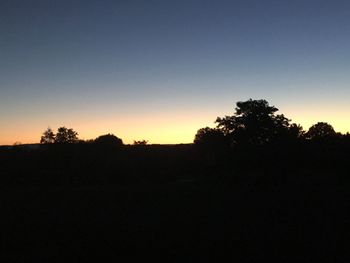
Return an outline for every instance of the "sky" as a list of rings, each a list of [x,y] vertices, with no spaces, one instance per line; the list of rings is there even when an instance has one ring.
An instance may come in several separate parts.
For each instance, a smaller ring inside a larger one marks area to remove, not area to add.
[[[307,129],[319,121],[329,122],[338,132],[350,132],[350,0],[243,0],[239,1],[211,0],[140,0],[110,1],[68,0],[0,0],[0,145],[16,143],[38,143],[41,135],[48,126],[55,130],[62,126],[75,129],[81,139],[92,139],[102,134],[113,133],[127,143],[144,139],[152,143],[172,144],[192,142],[197,129],[207,126],[214,127],[216,117],[234,114],[235,102],[250,99],[265,99],[287,117]]]

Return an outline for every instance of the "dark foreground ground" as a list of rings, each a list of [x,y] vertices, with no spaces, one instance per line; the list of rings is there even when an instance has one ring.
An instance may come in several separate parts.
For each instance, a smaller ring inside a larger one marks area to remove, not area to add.
[[[217,262],[229,260],[239,262],[259,262],[264,259],[282,262],[350,262],[350,231],[350,183],[346,169],[346,162],[342,162],[342,168],[332,169],[317,162],[323,169],[303,166],[299,169],[263,167],[251,169],[228,169],[207,156],[204,161],[194,161],[192,149],[177,150],[176,159],[172,154],[172,150],[150,150],[148,154],[131,153],[133,164],[127,163],[127,167],[112,169],[115,159],[106,162],[104,167],[94,170],[94,166],[85,169],[80,164],[59,166],[42,164],[43,157],[33,157],[33,153],[15,153],[18,167],[3,164],[3,183],[1,187],[1,262],[89,262],[117,260],[127,261],[136,260],[161,260],[165,262]],[[22,169],[25,162],[38,162],[38,166]],[[80,169],[90,180],[82,181],[84,174],[79,174]],[[134,180],[127,180],[124,176],[130,176]],[[112,181],[113,175],[120,179]],[[2,160],[9,158],[5,153]],[[52,178],[44,180],[43,175]]]

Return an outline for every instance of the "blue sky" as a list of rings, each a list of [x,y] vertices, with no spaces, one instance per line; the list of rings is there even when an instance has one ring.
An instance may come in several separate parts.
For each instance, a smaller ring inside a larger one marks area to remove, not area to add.
[[[192,142],[196,130],[207,125],[212,126],[216,117],[233,113],[236,101],[250,99],[266,99],[288,117],[307,128],[316,121],[328,121],[338,130],[344,132],[350,130],[349,113],[350,81],[350,1],[274,1],[270,0],[260,1],[129,1],[30,1],[2,0],[0,7],[0,144],[11,144],[16,141],[35,142],[39,140],[42,131],[49,126],[55,129],[63,125],[75,128],[85,140],[109,132],[114,133],[126,142],[145,138],[154,143]]]

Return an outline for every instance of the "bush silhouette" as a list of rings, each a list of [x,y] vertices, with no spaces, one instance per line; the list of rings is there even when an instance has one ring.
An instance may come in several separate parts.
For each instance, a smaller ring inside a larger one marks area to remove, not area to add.
[[[137,146],[147,145],[148,141],[146,140],[139,140],[141,141],[134,140],[133,145],[139,145]]]
[[[226,138],[223,132],[219,129],[207,127],[198,130],[195,136],[194,143],[195,145],[206,148],[212,148],[216,147],[223,146],[226,144]]]
[[[94,141],[94,142],[100,145],[109,146],[121,146],[123,145],[123,141],[119,138],[113,134],[107,134],[97,137]]]

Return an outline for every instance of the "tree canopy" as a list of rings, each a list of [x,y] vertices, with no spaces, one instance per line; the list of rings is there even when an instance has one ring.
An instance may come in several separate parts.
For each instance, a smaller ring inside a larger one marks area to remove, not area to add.
[[[218,117],[215,122],[217,123],[217,129],[221,130],[229,138],[231,145],[239,144],[262,145],[267,144],[282,139],[290,137],[292,129],[295,132],[297,125],[290,126],[290,120],[286,118],[283,114],[275,114],[278,110],[276,107],[272,106],[265,100],[254,100],[250,99],[247,101],[236,103],[235,113],[231,116],[226,116],[222,118]]]
[[[194,143],[199,146],[213,148],[213,147],[222,146],[226,144],[226,139],[225,135],[222,130],[215,128],[206,127],[198,130],[195,136]]]
[[[102,135],[96,138],[94,142],[102,145],[106,145],[121,146],[123,145],[123,143],[122,139],[119,138],[113,134],[104,134],[106,135]]]
[[[336,133],[333,127],[329,124],[325,122],[319,122],[311,126],[306,134],[306,138],[313,140],[317,140],[335,137],[336,135]]]
[[[71,128],[67,128],[63,126],[64,127],[59,127],[56,134],[53,131],[50,127],[46,130],[44,131],[40,141],[41,144],[62,143],[74,143],[78,142],[78,133]]]
[[[55,135],[53,131],[49,126],[47,129],[47,130],[44,131],[42,136],[41,137],[40,143],[43,144],[50,144],[55,142]]]
[[[59,127],[57,133],[56,132],[55,142],[58,143],[74,143],[78,141],[78,133],[71,128],[67,129],[69,128],[63,127]]]

